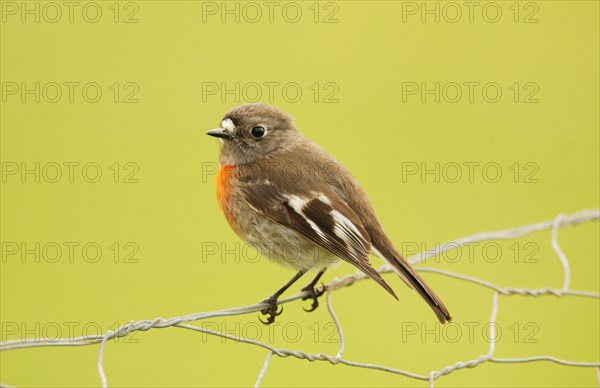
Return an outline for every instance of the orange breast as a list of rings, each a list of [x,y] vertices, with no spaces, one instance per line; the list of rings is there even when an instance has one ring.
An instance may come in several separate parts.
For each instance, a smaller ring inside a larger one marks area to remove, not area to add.
[[[235,169],[234,165],[220,165],[216,177],[217,198],[218,200],[219,206],[227,218],[229,218],[228,203],[227,199],[231,191],[231,187],[230,180],[233,176]]]

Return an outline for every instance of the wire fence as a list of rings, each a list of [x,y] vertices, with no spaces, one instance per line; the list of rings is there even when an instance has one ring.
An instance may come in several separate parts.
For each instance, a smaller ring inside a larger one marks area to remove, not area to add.
[[[536,289],[528,288],[503,287],[479,278],[436,268],[416,267],[416,271],[436,273],[456,280],[473,283],[494,291],[491,303],[489,347],[485,353],[466,361],[460,361],[437,370],[433,370],[426,374],[420,374],[387,366],[348,360],[343,357],[345,343],[342,326],[334,311],[332,300],[333,291],[350,286],[367,278],[359,272],[335,279],[326,286],[326,305],[337,331],[339,343],[337,355],[322,353],[311,354],[301,351],[275,347],[267,343],[188,324],[187,323],[211,318],[241,315],[258,312],[266,306],[261,303],[252,305],[209,312],[202,312],[168,319],[160,317],[150,320],[132,321],[114,330],[109,330],[104,334],[71,338],[35,339],[13,340],[0,343],[0,351],[36,347],[59,346],[81,346],[99,344],[99,352],[97,362],[97,370],[103,387],[108,387],[108,379],[103,367],[104,349],[110,340],[126,336],[135,331],[146,331],[151,329],[173,327],[195,331],[260,347],[267,349],[267,355],[255,383],[255,387],[260,386],[273,356],[284,358],[293,357],[310,361],[326,361],[333,365],[342,364],[353,367],[372,369],[400,375],[419,380],[428,381],[430,388],[434,386],[434,381],[459,369],[475,367],[485,362],[500,363],[523,363],[545,361],[573,367],[598,368],[598,381],[600,386],[600,361],[578,361],[562,359],[549,355],[515,358],[494,358],[497,340],[497,335],[495,326],[498,313],[500,296],[517,295],[527,297],[537,297],[547,295],[562,297],[580,297],[600,299],[600,293],[590,291],[570,289],[570,268],[568,259],[558,243],[558,232],[560,228],[600,219],[600,209],[585,210],[569,215],[559,214],[555,219],[510,229],[480,233],[449,242],[434,249],[425,251],[408,259],[411,264],[425,262],[430,258],[450,250],[466,245],[485,241],[518,238],[539,231],[551,229],[550,243],[563,268],[563,285],[557,288],[548,287]],[[303,298],[307,293],[300,293],[281,300],[278,304],[286,304]],[[381,273],[393,272],[392,268],[386,265],[377,270]]]

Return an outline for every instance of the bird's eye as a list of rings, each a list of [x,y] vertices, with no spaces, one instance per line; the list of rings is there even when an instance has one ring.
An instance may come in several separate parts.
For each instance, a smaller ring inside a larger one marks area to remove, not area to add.
[[[251,135],[255,138],[259,138],[265,135],[266,131],[266,130],[264,127],[260,126],[255,126],[257,127],[253,127],[251,131]]]

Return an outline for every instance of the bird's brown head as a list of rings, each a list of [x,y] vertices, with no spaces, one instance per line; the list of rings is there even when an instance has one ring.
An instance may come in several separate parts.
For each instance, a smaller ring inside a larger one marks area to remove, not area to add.
[[[220,128],[214,129],[207,132],[208,135],[220,138],[221,142],[221,164],[238,164],[251,163],[259,159],[271,156],[276,153],[286,149],[293,145],[301,135],[297,130],[292,117],[286,113],[270,105],[261,103],[250,103],[235,107],[225,114],[220,124]]]

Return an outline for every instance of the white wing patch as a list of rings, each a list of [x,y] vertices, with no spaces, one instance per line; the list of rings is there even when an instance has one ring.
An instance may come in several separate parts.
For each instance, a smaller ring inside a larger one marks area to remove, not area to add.
[[[296,195],[288,195],[288,204],[299,214],[308,222],[311,227],[317,234],[323,238],[326,238],[323,232],[315,222],[306,216],[303,210],[309,201]]]
[[[368,252],[368,248],[364,244],[363,242],[365,238],[352,222],[340,212],[334,209],[330,213],[333,218],[335,223],[334,228],[334,233],[343,240],[348,247],[353,247],[363,251]]]
[[[320,194],[318,197],[319,200],[324,203],[330,206],[331,206],[331,202],[329,198],[325,195],[324,194]]]
[[[320,194],[315,197],[308,199],[300,197],[296,195],[287,195],[289,206],[296,212],[301,215],[315,232],[324,240],[328,240],[327,236],[315,221],[306,216],[305,209],[309,202],[317,200],[326,205],[330,209],[328,213],[333,221],[333,230],[327,232],[334,234],[341,239],[347,248],[365,254],[369,254],[368,237],[363,236],[354,223],[338,210],[332,208],[332,202],[325,194]]]
[[[285,195],[288,199],[288,203],[297,213],[302,214],[303,214],[302,208],[306,205],[308,201],[296,195]]]

